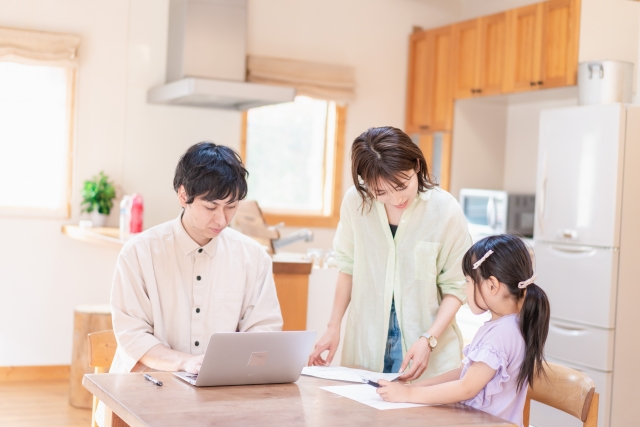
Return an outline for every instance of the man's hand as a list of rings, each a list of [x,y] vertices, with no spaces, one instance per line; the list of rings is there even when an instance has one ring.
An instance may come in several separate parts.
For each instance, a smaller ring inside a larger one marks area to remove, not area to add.
[[[308,363],[309,366],[326,366],[330,365],[340,342],[340,328],[329,327],[325,333],[316,344],[314,349],[309,358]],[[325,350],[330,350],[325,361],[321,355]]]
[[[426,338],[420,337],[411,347],[405,356],[399,371],[401,372],[405,371],[402,376],[400,378],[401,381],[412,381],[418,379],[424,372],[427,368],[431,352],[431,349]],[[407,372],[405,370],[412,359],[413,362],[410,368]]]
[[[399,383],[395,382],[391,382],[384,380],[379,380],[380,387],[376,391],[383,399],[384,401],[391,402],[410,402],[411,388],[406,385]]]
[[[192,374],[198,374],[200,370],[203,360],[204,354],[199,355],[186,357],[182,362],[180,370],[185,371]]]

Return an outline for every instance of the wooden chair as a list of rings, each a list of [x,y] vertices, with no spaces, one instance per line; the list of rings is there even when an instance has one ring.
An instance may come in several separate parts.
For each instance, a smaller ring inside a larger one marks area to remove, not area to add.
[[[117,346],[117,342],[113,330],[106,330],[88,334],[89,352],[89,365],[94,368],[95,373],[104,373],[108,372],[114,358]],[[99,402],[95,396],[93,397],[92,420],[92,427],[97,427],[95,420],[95,412]]]
[[[533,400],[548,405],[571,415],[581,420],[584,427],[597,427],[599,394],[595,392],[595,384],[588,376],[576,370],[561,365],[545,362],[544,370],[547,377],[542,376],[533,382],[533,387],[529,387],[524,410],[523,425],[529,427],[530,403]]]

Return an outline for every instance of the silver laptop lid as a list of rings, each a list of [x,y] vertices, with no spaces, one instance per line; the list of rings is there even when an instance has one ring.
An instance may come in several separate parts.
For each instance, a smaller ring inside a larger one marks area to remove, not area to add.
[[[311,351],[316,335],[316,331],[286,331],[284,332],[246,332],[216,333],[211,335],[201,368],[195,386],[211,386],[286,383],[297,381]]]

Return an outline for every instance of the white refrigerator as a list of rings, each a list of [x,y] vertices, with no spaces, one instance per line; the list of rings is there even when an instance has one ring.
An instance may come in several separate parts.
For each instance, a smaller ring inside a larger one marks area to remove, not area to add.
[[[600,397],[598,427],[640,425],[640,402],[637,398],[640,381],[640,213],[640,107],[614,104],[582,106],[542,111],[540,122],[534,243],[537,282],[548,294],[551,306],[551,323],[545,350],[547,360],[572,367],[585,373],[593,379]],[[555,409],[532,402],[530,423],[537,427],[561,427],[582,426],[582,422]]]

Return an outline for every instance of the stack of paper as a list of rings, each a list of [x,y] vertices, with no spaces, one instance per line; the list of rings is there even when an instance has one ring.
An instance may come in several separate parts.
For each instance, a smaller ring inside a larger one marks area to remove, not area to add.
[[[366,382],[368,380],[376,382],[381,379],[392,381],[398,378],[402,373],[382,373],[336,366],[322,367],[315,366],[311,367],[304,367],[301,374],[315,377],[332,380],[360,383]]]

